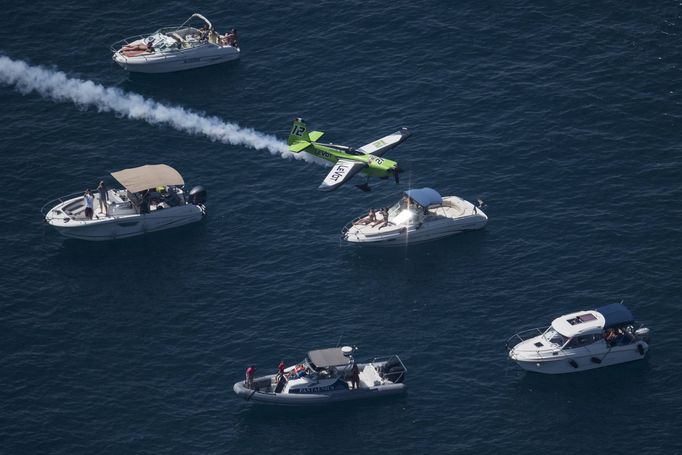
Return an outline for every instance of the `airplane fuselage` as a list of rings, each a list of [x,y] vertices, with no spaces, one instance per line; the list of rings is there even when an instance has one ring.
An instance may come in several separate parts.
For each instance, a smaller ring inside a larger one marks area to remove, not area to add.
[[[384,158],[369,154],[360,153],[356,154],[350,153],[330,145],[313,142],[304,150],[305,152],[328,161],[335,163],[340,159],[345,159],[351,161],[366,163],[367,167],[360,172],[368,176],[383,178],[389,176],[389,172],[397,167],[397,162]]]

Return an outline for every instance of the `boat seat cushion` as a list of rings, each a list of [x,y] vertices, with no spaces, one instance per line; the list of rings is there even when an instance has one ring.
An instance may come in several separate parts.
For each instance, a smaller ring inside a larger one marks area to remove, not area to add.
[[[378,385],[382,383],[382,379],[379,375],[375,368],[370,365],[366,365],[360,373],[360,380],[369,386]]]

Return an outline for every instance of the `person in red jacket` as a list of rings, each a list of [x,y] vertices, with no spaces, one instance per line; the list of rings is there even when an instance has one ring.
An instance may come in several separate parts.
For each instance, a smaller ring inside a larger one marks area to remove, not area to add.
[[[245,384],[247,388],[253,388],[253,381],[256,369],[254,365],[250,365],[246,370],[245,377]]]

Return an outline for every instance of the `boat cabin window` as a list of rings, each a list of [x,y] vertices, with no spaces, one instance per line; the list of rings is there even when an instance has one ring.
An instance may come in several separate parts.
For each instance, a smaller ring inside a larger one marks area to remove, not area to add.
[[[598,341],[603,340],[601,334],[590,334],[588,335],[584,335],[576,336],[570,339],[563,348],[570,349],[586,346]]]
[[[550,327],[544,332],[543,337],[549,342],[561,346],[565,343],[568,339],[562,335],[552,328]]]
[[[585,314],[579,315],[567,320],[567,322],[571,325],[576,325],[591,321],[593,321],[597,319],[593,314],[587,313]]]

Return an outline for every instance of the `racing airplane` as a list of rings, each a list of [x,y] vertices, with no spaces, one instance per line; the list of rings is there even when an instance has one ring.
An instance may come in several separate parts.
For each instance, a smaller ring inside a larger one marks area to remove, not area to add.
[[[403,128],[394,133],[365,145],[357,149],[352,147],[328,143],[317,142],[325,133],[318,131],[308,132],[305,121],[300,118],[295,118],[288,139],[289,150],[294,153],[305,152],[335,163],[332,169],[318,188],[323,191],[332,191],[348,181],[356,174],[360,172],[367,176],[367,181],[362,185],[355,185],[363,191],[371,191],[368,183],[369,177],[387,178],[392,174],[397,184],[399,182],[399,174],[401,170],[396,162],[381,157],[385,152],[406,140],[411,133],[407,128]]]

